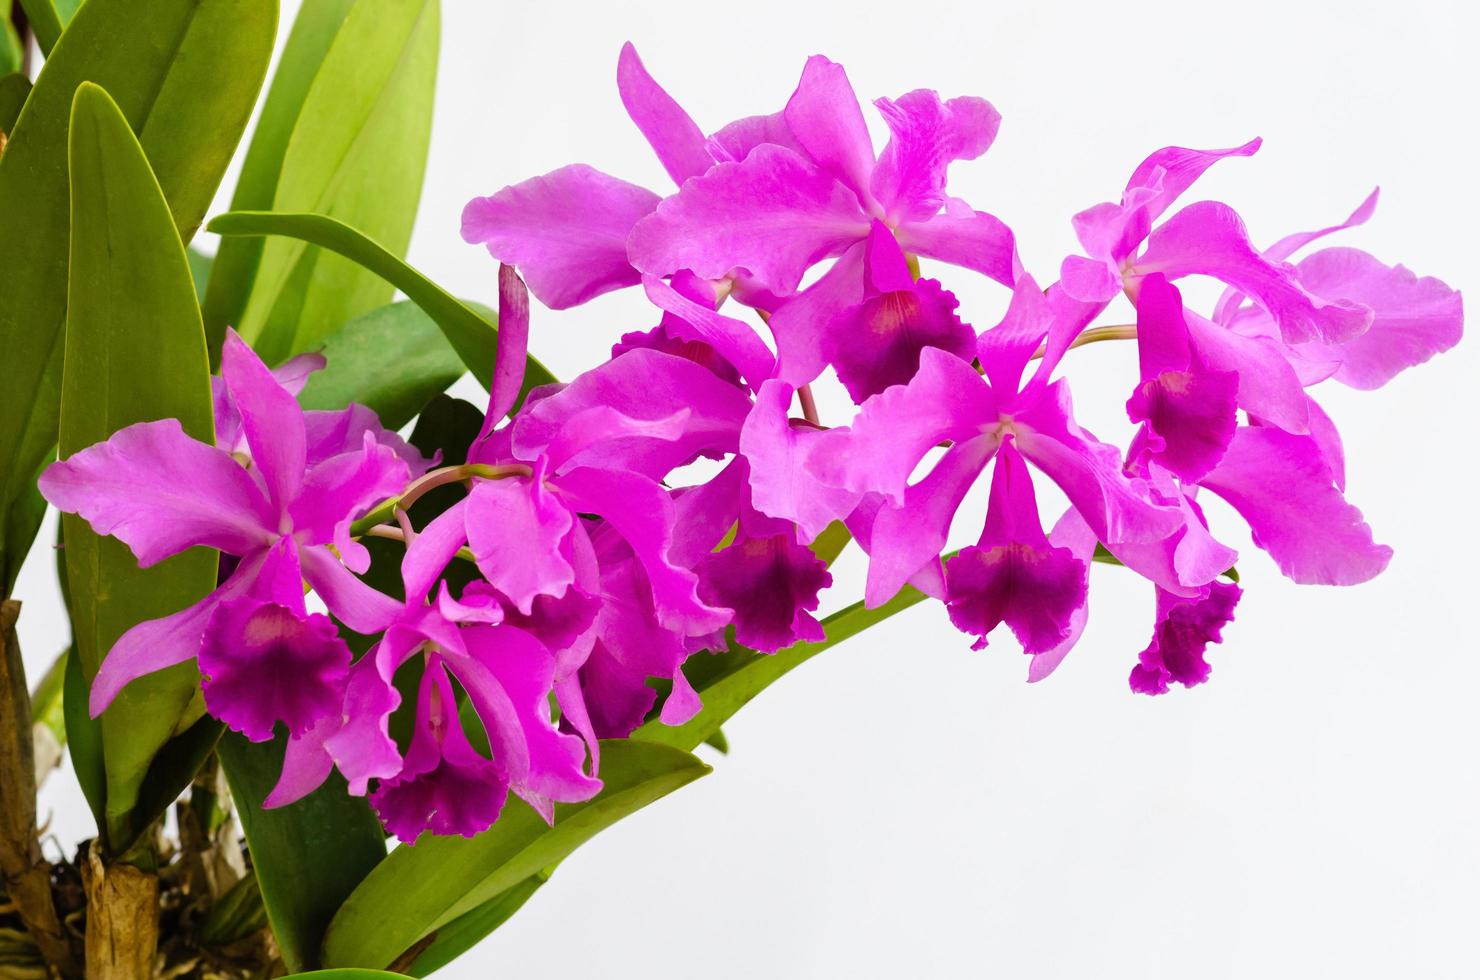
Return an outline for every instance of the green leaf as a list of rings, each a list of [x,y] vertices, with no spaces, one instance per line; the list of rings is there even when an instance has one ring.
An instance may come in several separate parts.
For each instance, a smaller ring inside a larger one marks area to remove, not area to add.
[[[354,401],[375,410],[382,424],[393,431],[401,428],[466,371],[461,360],[448,344],[434,321],[416,304],[405,300],[373,311],[348,322],[327,338],[321,352],[326,360],[326,368],[311,375],[298,400],[307,409],[340,409]]]
[[[105,826],[106,774],[102,741],[102,721],[91,717],[88,708],[88,682],[84,676],[81,661],[74,648],[68,655],[65,668],[63,706],[67,749],[73,765],[74,772],[100,833]]]
[[[355,0],[321,0],[301,6],[287,39],[265,99],[231,201],[231,210],[271,210],[282,170],[284,156],[310,88]],[[262,254],[263,242],[254,238],[222,241],[202,309],[214,362],[227,326],[240,323]]]
[[[557,805],[554,827],[547,826],[533,810],[512,798],[494,828],[474,838],[424,836],[416,845],[397,848],[361,883],[334,918],[325,940],[325,964],[381,967],[397,962],[406,952],[473,911],[563,859],[600,830],[709,772],[711,768],[685,751],[637,742],[614,740],[601,743],[603,792],[587,803]]]
[[[62,360],[62,332],[66,314],[69,237],[67,131],[75,89],[85,79],[107,88],[141,141],[183,239],[189,239],[207,208],[248,119],[271,54],[276,22],[275,0],[149,0],[146,13],[136,0],[88,0],[51,51],[0,158],[0,225],[13,231],[0,236],[0,342],[6,377],[0,388],[0,563],[9,578],[33,541],[42,514],[34,497],[34,478],[55,449]]]
[[[268,207],[279,212],[311,211],[330,215],[361,229],[397,256],[405,254],[420,197],[430,133],[440,29],[439,0],[356,0],[340,23],[303,98],[281,156],[280,170]],[[391,301],[393,291],[385,282],[352,262],[292,239],[265,242],[236,329],[270,364],[316,346],[333,326]]]
[[[212,257],[193,247],[187,248],[187,258],[197,298],[203,300],[214,261]]]
[[[49,58],[52,50],[59,39],[64,25],[52,0],[19,0],[21,8],[25,13],[43,55]]]
[[[206,230],[224,236],[283,236],[310,242],[352,259],[400,290],[435,321],[467,367],[485,388],[489,387],[497,341],[497,327],[494,317],[481,315],[356,229],[326,215],[253,212],[230,212],[212,219]],[[534,387],[555,382],[554,376],[532,356],[526,363],[524,394]]]
[[[0,133],[9,134],[13,129],[32,87],[29,78],[20,72],[14,72],[0,76]]]
[[[23,43],[5,12],[0,9],[0,75],[21,71],[24,60],[24,52]],[[3,124],[3,116],[0,116],[0,132],[9,128]]]
[[[343,778],[333,773],[320,788],[294,804],[266,811],[261,805],[279,777],[286,741],[281,737],[270,743],[255,744],[230,731],[222,738],[217,750],[248,843],[257,880],[279,950],[291,971],[316,967],[324,930],[347,896],[385,857],[385,843],[380,824],[363,798],[350,796]]]
[[[424,977],[459,957],[506,922],[550,879],[552,871],[539,872],[492,898],[437,930],[433,938],[403,969],[412,976]]]
[[[823,619],[826,640],[814,643],[800,643],[771,655],[758,653],[738,646],[722,653],[694,656],[685,666],[685,672],[703,700],[703,707],[690,721],[680,726],[667,726],[654,718],[632,733],[631,738],[691,750],[720,732],[720,726],[769,685],[799,665],[840,642],[922,601],[925,595],[907,585],[897,596],[875,609],[866,609],[861,601]]]
[[[65,724],[62,706],[65,674],[70,651],[63,651],[35,685],[31,693],[31,716],[33,723],[46,726],[57,740],[58,744],[65,744],[66,739]]]
[[[390,980],[390,978],[404,978],[405,974],[374,970],[349,968],[351,969],[332,969],[292,974],[283,980],[297,980],[297,978],[314,978],[314,980]]]
[[[77,89],[70,139],[73,230],[60,429],[61,452],[68,456],[138,422],[174,417],[189,435],[206,442],[214,441],[211,392],[202,326],[186,259],[168,204],[124,115],[104,90],[86,82]],[[174,613],[198,601],[216,585],[216,552],[197,548],[143,570],[123,543],[97,535],[76,515],[63,515],[64,544],[74,635],[84,677],[90,682],[113,642],[136,623]],[[185,662],[130,683],[101,717],[107,779],[104,836],[112,853],[121,853],[142,829],[133,812],[150,762],[172,734],[200,685],[195,665]]]

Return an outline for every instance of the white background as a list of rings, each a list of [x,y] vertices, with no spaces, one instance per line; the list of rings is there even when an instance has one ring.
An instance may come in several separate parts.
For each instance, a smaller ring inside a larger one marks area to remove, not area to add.
[[[1153,699],[1130,695],[1124,678],[1149,635],[1152,591],[1119,568],[1094,568],[1089,631],[1055,676],[1027,686],[1026,662],[1006,636],[976,654],[936,605],[919,606],[789,675],[726,727],[733,750],[712,775],[607,832],[567,861],[522,913],[444,976],[655,977],[1466,977],[1480,975],[1475,926],[1480,909],[1480,665],[1474,623],[1480,556],[1476,508],[1477,347],[1473,342],[1371,394],[1324,386],[1318,394],[1347,439],[1350,496],[1397,555],[1380,580],[1351,590],[1291,585],[1216,506],[1215,530],[1240,549],[1246,594],[1206,686]],[[1262,134],[1266,146],[1254,159],[1220,163],[1186,200],[1214,197],[1235,205],[1258,242],[1339,221],[1379,182],[1384,195],[1375,220],[1342,240],[1471,292],[1477,289],[1478,18],[1473,3],[1142,2],[1125,4],[939,2],[505,3],[444,0],[443,53],[430,165],[411,260],[455,292],[493,303],[495,264],[457,235],[466,199],[576,160],[667,193],[669,182],[622,109],[613,83],[617,52],[627,38],[707,132],[737,116],[779,109],[812,52],[841,61],[865,99],[921,88],[988,97],[1005,116],[998,142],[984,159],[954,168],[951,190],[1014,227],[1027,268],[1046,282],[1074,244],[1068,217],[1116,194],[1139,159],[1160,145],[1229,146]],[[634,290],[563,314],[536,309],[532,349],[562,377],[595,363],[617,334],[655,322]],[[1082,423],[1119,440],[1134,350],[1099,344],[1067,358]],[[39,671],[58,628],[45,548],[25,571],[23,641]],[[1004,290],[936,267],[979,329],[1000,316]],[[85,807],[59,776],[47,794],[61,840],[90,833]],[[856,597],[862,572],[855,553],[841,562],[832,607]],[[974,537],[983,501],[975,499],[959,536]],[[845,402],[824,396],[825,422],[843,419]]]

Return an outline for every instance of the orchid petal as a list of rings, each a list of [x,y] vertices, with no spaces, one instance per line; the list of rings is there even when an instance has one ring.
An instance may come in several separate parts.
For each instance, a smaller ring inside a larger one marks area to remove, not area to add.
[[[875,103],[891,133],[891,139],[883,152],[871,180],[872,191],[892,221],[927,219],[939,211],[944,203],[948,164],[960,160],[973,160],[984,154],[995,139],[1002,117],[986,100],[974,97],[959,97],[943,102],[933,90],[915,90],[895,100],[877,99]]]
[[[535,296],[548,307],[562,309],[579,305],[599,295],[640,282],[640,276],[627,259],[626,241],[635,224],[654,210],[660,200],[655,193],[577,163],[509,187],[489,197],[475,198],[466,206],[461,220],[464,241],[483,244],[494,258],[519,268]]]
[[[783,295],[794,292],[808,269],[820,260],[840,253],[867,234],[868,221],[853,194],[835,179],[789,149],[767,144],[756,147],[742,162],[718,164],[703,176],[688,180],[678,194],[663,201],[654,213],[636,224],[627,243],[632,262],[640,271],[661,277],[686,268],[705,279],[719,279],[739,270],[755,278],[762,285]]]
[[[675,184],[682,184],[686,179],[703,174],[714,162],[707,149],[704,135],[688,114],[648,73],[631,41],[622,46],[617,69],[618,91],[629,116],[647,140]]]
[[[49,466],[37,482],[42,495],[62,512],[79,514],[99,535],[112,535],[127,544],[144,568],[196,545],[210,547],[235,555],[247,555],[272,543],[278,523],[267,501],[246,471],[226,453],[186,436],[178,420],[167,419],[128,426],[106,440]]]
[[[1357,508],[1345,502],[1315,440],[1268,427],[1241,428],[1220,465],[1201,482],[1203,486],[1227,500],[1250,525],[1255,544],[1270,553],[1284,574],[1300,584],[1353,585],[1369,580],[1386,568],[1393,550],[1373,542],[1371,530]]]

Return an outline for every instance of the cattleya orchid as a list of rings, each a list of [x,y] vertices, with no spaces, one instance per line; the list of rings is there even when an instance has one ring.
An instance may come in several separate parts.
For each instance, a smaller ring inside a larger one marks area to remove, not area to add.
[[[303,412],[293,397],[325,358],[307,351],[272,369],[232,332],[216,384],[216,445],[193,441],[169,418],[132,426],[50,467],[39,483],[48,501],[127,543],[143,566],[197,545],[222,552],[220,586],[194,606],[130,629],[108,653],[91,691],[94,714],[140,675],[194,659],[207,712],[253,741],[288,736],[285,765],[268,806],[299,800],[337,769],[398,838],[483,832],[516,794],[544,818],[601,792],[601,740],[692,720],[705,704],[691,677],[700,658],[738,646],[764,655],[828,638],[818,613],[833,582],[819,539],[844,527],[869,558],[864,605],[880,608],[911,587],[935,599],[976,650],[1017,639],[1035,682],[1056,670],[1087,628],[1092,562],[1114,563],[1145,579],[1154,613],[1145,649],[1126,646],[1130,689],[1151,695],[1208,681],[1208,645],[1221,642],[1245,587],[1201,507],[1207,493],[1226,499],[1285,575],[1300,583],[1354,585],[1380,573],[1391,556],[1348,500],[1340,435],[1308,390],[1328,379],[1368,391],[1460,341],[1463,315],[1459,292],[1351,248],[1302,249],[1372,216],[1376,192],[1343,223],[1257,248],[1237,213],[1219,201],[1172,207],[1216,161],[1256,154],[1258,139],[1222,151],[1164,147],[1137,166],[1119,198],[1073,216],[1082,254],[1068,256],[1046,289],[1025,269],[1006,225],[947,192],[948,168],[980,158],[995,141],[1001,117],[985,99],[919,90],[874,102],[890,138],[877,154],[843,67],[813,56],[781,111],[739,119],[706,135],[626,46],[618,59],[619,96],[677,188],[662,196],[578,163],[470,201],[461,232],[499,260],[500,342],[481,428],[456,465],[424,457],[362,407]],[[617,288],[641,286],[658,324],[624,331],[607,360],[566,383],[523,389],[531,315],[526,286],[547,308],[565,309]],[[1124,379],[1125,413],[1137,429],[1125,450],[1097,438],[1074,413],[1070,350],[1113,338],[1137,343],[1138,373]],[[950,289],[975,274],[1011,291],[1005,317],[981,331]],[[369,584],[365,536],[400,541],[397,596]],[[979,530],[953,551],[958,512],[979,479],[989,484]],[[1189,275],[1216,278],[1227,290],[1210,311],[1191,307],[1175,284]],[[819,419],[810,386],[836,383],[857,408],[850,418]],[[1037,492],[1053,484],[1069,506],[1046,531]],[[1133,303],[1135,324],[1095,324],[1120,294]],[[425,518],[412,518],[433,491],[453,493]],[[356,658],[340,627],[370,639]]]

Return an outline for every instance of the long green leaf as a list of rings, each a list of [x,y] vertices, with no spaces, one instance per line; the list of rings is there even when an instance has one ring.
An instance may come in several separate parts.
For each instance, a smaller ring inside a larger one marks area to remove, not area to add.
[[[211,392],[202,326],[186,259],[167,201],[125,116],[104,90],[87,82],[78,88],[72,118],[70,149],[72,244],[59,446],[65,456],[102,441],[126,426],[153,419],[178,418],[187,433],[208,443],[214,439]],[[114,642],[135,623],[177,612],[199,600],[216,585],[216,553],[198,548],[143,570],[123,543],[97,535],[78,517],[65,514],[63,528],[74,635],[85,678],[91,679]],[[194,664],[186,663],[147,676],[129,684],[101,718],[107,780],[104,833],[111,851],[120,853],[141,829],[132,814],[151,761],[173,732],[200,685]]]
[[[409,950],[455,920],[555,864],[602,829],[710,771],[709,767],[688,753],[663,746],[616,740],[602,743],[602,793],[584,804],[557,805],[554,827],[547,826],[531,808],[511,800],[495,827],[475,838],[425,837],[413,846],[399,847],[356,888],[332,922],[325,940],[325,965],[382,967],[395,963]]]
[[[315,968],[324,932],[335,912],[363,879],[385,858],[385,843],[380,824],[363,798],[349,796],[343,778],[334,773],[322,787],[296,803],[272,810],[262,810],[262,803],[278,779],[284,754],[285,739],[257,745],[234,733],[226,733],[217,749],[247,839],[257,880],[279,950],[291,971]]]
[[[24,43],[16,31],[6,12],[0,10],[0,75],[21,71],[24,64]],[[7,128],[0,125],[0,132]]]
[[[61,35],[64,26],[54,5],[51,0],[20,0],[21,7],[25,12],[33,33],[43,54],[48,57]]]
[[[357,0],[342,21],[303,100],[284,151],[270,209],[281,212],[309,211],[331,215],[359,228],[397,256],[405,254],[420,197],[430,133],[440,29],[439,0]],[[354,263],[291,239],[266,242],[237,329],[269,363],[312,348],[335,326],[390,301],[393,292],[383,281]]]
[[[299,978],[313,978],[313,980],[393,980],[405,977],[405,974],[395,973],[385,971],[349,968],[351,969],[332,969],[293,974],[283,980],[299,980]]]
[[[309,90],[355,0],[320,0],[301,5],[280,57],[247,151],[231,202],[231,210],[271,210],[283,166],[283,159]],[[227,326],[240,323],[261,257],[263,241],[253,238],[224,240],[217,253],[203,305],[203,314],[214,363]]]
[[[465,372],[464,364],[445,339],[435,322],[416,304],[404,300],[350,320],[327,338],[321,351],[327,361],[324,369],[313,374],[298,399],[308,409],[340,409],[354,401],[375,410],[383,425],[394,430],[406,425],[435,396],[442,392]]]
[[[497,326],[493,319],[479,314],[370,238],[328,215],[300,213],[229,212],[212,219],[206,230],[224,236],[283,236],[309,242],[350,258],[401,291],[435,321],[468,368],[485,388],[489,386],[497,340]],[[526,393],[531,387],[552,383],[556,378],[532,356],[527,362],[524,383]]]
[[[91,717],[88,708],[88,682],[84,675],[80,657],[76,656],[74,648],[67,658],[64,680],[63,710],[66,733],[66,745],[75,775],[100,833],[106,825],[106,772],[102,741],[102,726],[100,720]]]
[[[508,889],[439,929],[430,941],[403,969],[412,976],[424,977],[460,956],[498,928],[511,917],[550,879],[551,871],[541,871]]]
[[[270,57],[276,22],[276,0],[150,0],[146,9],[135,0],[87,0],[48,57],[0,159],[0,267],[0,347],[6,379],[0,386],[0,569],[8,583],[32,542],[42,513],[34,496],[34,478],[55,448],[62,359],[62,330],[66,313],[69,219],[68,202],[67,129],[75,90],[84,79],[105,86],[140,139],[182,237],[188,241],[206,210],[248,119]]]
[[[0,133],[9,134],[13,129],[32,87],[29,78],[20,72],[13,72],[0,76]]]
[[[637,729],[630,738],[692,750],[720,730],[720,726],[769,685],[796,667],[829,648],[873,625],[922,601],[924,594],[908,586],[891,600],[875,609],[867,609],[860,601],[824,619],[825,640],[813,643],[800,643],[774,654],[766,655],[738,647],[710,656],[701,655],[691,658],[685,669],[703,701],[703,707],[690,721],[680,726],[668,726],[655,719]]]

